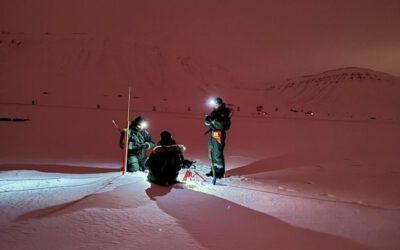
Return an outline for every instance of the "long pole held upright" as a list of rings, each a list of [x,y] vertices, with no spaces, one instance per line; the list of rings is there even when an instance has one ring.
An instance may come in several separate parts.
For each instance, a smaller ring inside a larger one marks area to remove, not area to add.
[[[127,119],[127,124],[125,134],[125,143],[124,147],[125,147],[124,157],[124,161],[123,174],[127,171],[128,151],[129,143],[129,133],[130,119],[130,115],[131,97],[131,88],[129,88],[128,99]]]

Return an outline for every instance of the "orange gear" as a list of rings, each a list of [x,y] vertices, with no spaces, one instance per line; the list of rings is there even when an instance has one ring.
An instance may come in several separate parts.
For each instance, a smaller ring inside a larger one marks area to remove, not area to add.
[[[222,145],[221,136],[222,135],[221,131],[211,131],[212,138],[216,139],[220,145],[221,143]]]

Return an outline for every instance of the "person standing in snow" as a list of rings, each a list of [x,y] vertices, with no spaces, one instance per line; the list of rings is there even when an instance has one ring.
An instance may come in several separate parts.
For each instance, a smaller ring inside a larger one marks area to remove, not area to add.
[[[185,147],[182,145],[177,145],[170,132],[164,130],[161,134],[161,139],[153,150],[147,162],[148,168],[149,168],[148,181],[161,185],[169,185],[177,183],[177,179],[179,172],[183,166],[184,162],[183,152],[185,151]]]
[[[225,167],[224,152],[226,137],[226,131],[229,130],[231,123],[231,111],[226,105],[221,98],[218,97],[210,101],[210,106],[212,106],[213,110],[205,119],[204,124],[208,129],[207,133],[209,133],[208,146],[208,152],[209,158],[211,162],[211,169],[207,176],[212,176],[215,174],[215,178],[223,178],[225,173]]]
[[[154,143],[149,133],[146,129],[147,125],[145,119],[140,116],[131,122],[128,131],[128,145],[127,168],[127,172],[145,171],[145,164],[147,160],[146,151],[153,147]],[[120,143],[120,147],[123,148],[125,134],[126,128],[121,132]]]

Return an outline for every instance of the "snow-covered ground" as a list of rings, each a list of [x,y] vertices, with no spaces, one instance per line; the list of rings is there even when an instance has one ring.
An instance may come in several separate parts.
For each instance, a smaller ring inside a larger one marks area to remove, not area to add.
[[[234,176],[218,182],[216,186],[203,183],[196,177],[185,185],[179,184],[169,187],[164,187],[148,184],[145,173],[127,174],[123,176],[119,173],[75,174],[47,173],[35,171],[19,170],[2,172],[0,187],[1,227],[0,245],[2,249],[195,249],[363,249],[371,248],[384,249],[396,249],[398,245],[400,212],[394,201],[390,204],[383,204],[365,199],[348,189],[343,194],[326,191],[323,186],[310,181],[310,176],[318,176],[320,169],[306,171],[310,174],[307,179],[311,183],[301,183],[299,179],[288,181],[280,181],[264,177],[264,184],[256,177]],[[197,165],[197,171],[204,173],[207,169],[201,165]],[[279,172],[272,171],[271,175],[279,176]]]
[[[145,173],[121,175],[118,171],[121,152],[118,146],[119,136],[110,121],[116,114],[105,111],[69,111],[29,106],[23,109],[32,115],[32,121],[24,123],[1,123],[2,137],[8,144],[2,146],[2,161],[0,179],[0,249],[7,249],[161,249],[368,249],[397,249],[400,243],[400,205],[398,156],[399,126],[397,122],[373,120],[357,121],[281,118],[235,115],[232,128],[229,132],[226,152],[229,178],[222,180],[216,186],[200,184],[196,179],[186,185],[178,184],[172,187],[161,187],[147,183]],[[151,122],[150,130],[156,141],[158,132],[165,128],[171,129],[179,142],[188,146],[187,158],[198,160],[197,169],[200,173],[206,172],[206,136],[202,136],[201,116],[149,112],[144,114]],[[62,125],[62,141],[46,134],[57,134],[53,126],[74,116],[82,118],[76,124]],[[91,131],[80,128],[89,126],[94,120],[98,126]],[[30,138],[20,145],[20,138]],[[76,134],[71,137],[64,134]]]

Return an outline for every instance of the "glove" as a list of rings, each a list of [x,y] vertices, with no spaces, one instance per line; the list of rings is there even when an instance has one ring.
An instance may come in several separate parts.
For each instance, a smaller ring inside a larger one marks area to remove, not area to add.
[[[137,146],[136,144],[136,149],[139,150],[140,150],[144,148],[144,144],[138,144]]]

